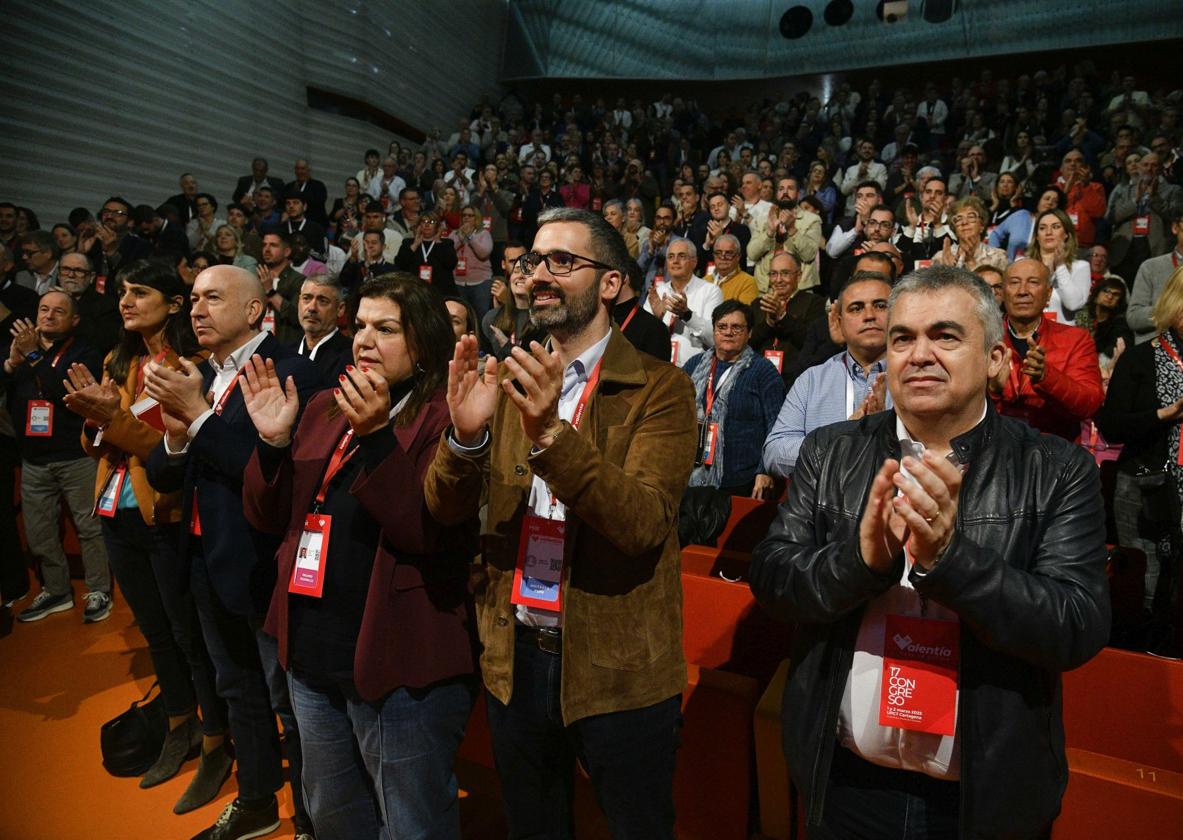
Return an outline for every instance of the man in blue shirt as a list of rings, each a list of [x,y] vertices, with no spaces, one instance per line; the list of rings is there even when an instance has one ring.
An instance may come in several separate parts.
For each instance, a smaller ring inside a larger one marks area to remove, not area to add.
[[[794,469],[802,442],[808,433],[819,427],[847,419],[856,419],[891,405],[882,374],[885,366],[887,301],[891,288],[886,277],[878,272],[856,271],[841,291],[836,305],[839,309],[837,321],[846,344],[846,350],[807,370],[796,380],[783,404],[775,424],[764,445],[763,462],[774,476],[788,477]]]

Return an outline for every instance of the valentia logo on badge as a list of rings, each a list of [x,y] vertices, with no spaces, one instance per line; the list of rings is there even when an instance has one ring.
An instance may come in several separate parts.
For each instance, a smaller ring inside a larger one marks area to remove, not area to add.
[[[893,634],[893,641],[901,651],[908,654],[908,659],[932,662],[938,664],[942,664],[951,660],[953,656],[953,651],[949,646],[935,645],[918,645],[913,643],[913,639],[908,635],[897,634]]]

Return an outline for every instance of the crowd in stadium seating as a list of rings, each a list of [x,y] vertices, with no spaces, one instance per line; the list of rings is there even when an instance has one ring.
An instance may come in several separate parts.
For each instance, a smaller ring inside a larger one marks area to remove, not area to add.
[[[1143,647],[1177,656],[1183,491],[1183,203],[1179,91],[1145,90],[1132,75],[1100,76],[1087,65],[1012,77],[950,78],[897,89],[841,83],[826,102],[806,92],[709,115],[693,99],[668,94],[653,102],[562,97],[533,102],[511,94],[414,143],[364,150],[356,176],[326,186],[302,158],[286,183],[257,157],[229,195],[213,195],[186,171],[173,197],[113,196],[43,228],[34,209],[0,201],[0,331],[6,411],[0,424],[0,508],[19,485],[25,536],[42,584],[16,616],[28,623],[75,607],[59,526],[64,498],[77,531],[85,573],[84,622],[109,617],[113,574],[147,641],[170,715],[170,736],[143,786],[163,783],[191,756],[201,760],[178,814],[213,800],[237,759],[240,796],[204,837],[255,836],[274,822],[283,754],[291,767],[298,836],[377,836],[378,827],[452,825],[450,765],[477,687],[467,564],[476,553],[482,500],[488,589],[477,601],[492,724],[519,739],[550,737],[523,726],[499,668],[524,646],[546,658],[562,646],[557,623],[536,620],[539,601],[494,608],[487,599],[513,574],[506,469],[541,515],[576,497],[581,521],[611,527],[546,449],[589,458],[553,428],[528,428],[529,406],[547,379],[537,342],[563,344],[565,325],[548,308],[577,311],[575,293],[530,282],[536,271],[569,278],[581,261],[622,274],[606,314],[640,354],[600,347],[576,383],[644,373],[663,398],[693,391],[696,418],[655,431],[692,439],[693,464],[659,447],[611,474],[624,509],[649,510],[637,474],[664,471],[675,510],[687,486],[771,501],[780,497],[811,431],[893,408],[886,374],[888,295],[903,275],[938,265],[969,270],[989,286],[1004,318],[1004,363],[987,383],[993,409],[1115,461],[1111,540],[1147,554]],[[612,735],[674,724],[677,668],[652,639],[677,632],[651,621],[649,658],[628,648],[564,652],[564,711],[532,710],[574,726],[588,715],[650,712]],[[501,413],[461,435],[448,372],[479,392],[485,370],[509,370],[526,387],[508,395],[523,413],[522,432],[509,437]],[[32,592],[15,520],[0,525],[0,598],[13,608]],[[561,623],[617,633],[624,617],[583,591],[571,595]],[[588,656],[651,673],[655,694],[603,682]],[[372,790],[385,761],[416,761],[412,791]],[[361,561],[302,574],[296,557],[331,545]],[[523,826],[532,797],[570,796],[563,782],[506,798],[512,824]],[[620,568],[587,588],[600,594],[656,585]],[[465,460],[490,450],[494,469],[483,500]],[[564,380],[556,417],[576,427],[584,404]],[[577,737],[595,765],[610,734],[588,724]],[[394,720],[423,734],[423,750],[400,756]],[[635,817],[626,791],[602,789],[604,809]],[[582,251],[559,240],[564,223],[588,228]],[[670,545],[644,548],[659,573]],[[595,690],[619,701],[597,705],[578,694]],[[498,744],[499,766],[525,762]],[[350,726],[367,757],[353,763]]]

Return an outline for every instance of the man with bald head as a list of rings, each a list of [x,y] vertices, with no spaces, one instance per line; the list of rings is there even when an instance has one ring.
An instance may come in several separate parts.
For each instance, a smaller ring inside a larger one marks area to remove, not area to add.
[[[823,296],[799,289],[802,272],[800,264],[794,255],[786,251],[781,251],[770,258],[768,270],[769,288],[752,306],[755,317],[750,344],[754,350],[770,360],[785,379],[798,353],[804,345],[810,325],[826,318],[826,303]],[[792,383],[786,380],[786,388]]]
[[[238,378],[246,361],[256,355],[274,365],[281,382],[293,380],[303,406],[315,389],[319,373],[311,362],[282,346],[271,333],[259,330],[265,307],[264,291],[257,275],[236,266],[219,265],[199,273],[191,290],[191,319],[198,342],[211,356],[198,366],[181,358],[179,371],[151,363],[145,373],[146,391],[163,407],[166,435],[149,457],[147,467],[150,483],[161,492],[183,491],[181,556],[187,561],[190,584],[215,672],[218,693],[226,700],[238,766],[239,795],[223,814],[227,827],[211,837],[260,836],[278,825],[276,792],[283,785],[282,758],[274,714],[278,713],[284,725],[284,748],[289,764],[297,834],[310,830],[300,785],[300,744],[273,638],[260,631],[274,583],[273,560],[279,538],[253,530],[244,518],[240,484],[247,462],[258,444],[258,435],[246,410]],[[203,755],[196,778],[177,807],[181,813],[213,799],[230,770],[231,760],[221,747]]]
[[[1038,430],[1073,440],[1079,438],[1081,422],[1093,416],[1103,403],[1104,395],[1094,342],[1086,329],[1056,322],[1054,315],[1044,313],[1052,292],[1049,271],[1040,260],[1021,259],[1007,267],[1003,287],[1005,363],[989,384],[990,392],[999,413],[1020,418]]]

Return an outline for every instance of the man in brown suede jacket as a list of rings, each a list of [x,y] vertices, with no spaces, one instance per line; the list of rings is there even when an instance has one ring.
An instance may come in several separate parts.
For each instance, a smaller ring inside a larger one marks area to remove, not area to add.
[[[516,348],[500,366],[492,358],[478,377],[476,340],[468,335],[459,341],[450,372],[449,401],[453,424],[426,477],[426,499],[433,516],[448,524],[474,516],[487,489],[488,510],[481,581],[475,595],[490,728],[512,837],[572,837],[573,762],[579,756],[616,837],[673,838],[674,818],[672,786],[686,668],[681,646],[681,595],[676,513],[694,461],[697,438],[693,388],[688,378],[673,366],[636,351],[611,322],[610,311],[625,275],[629,257],[620,235],[593,213],[558,208],[541,216],[533,251],[521,257],[528,280],[531,320],[552,337],[550,347]]]

